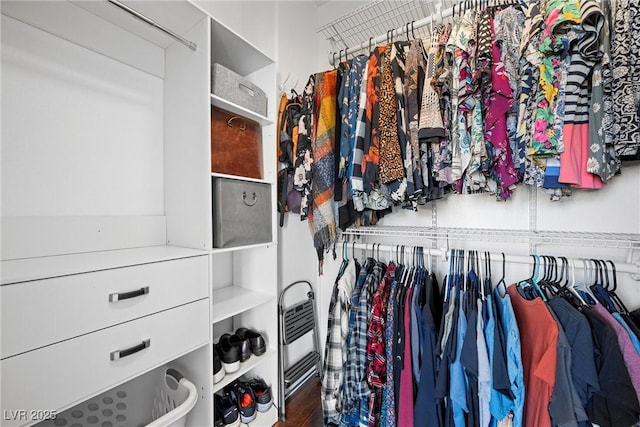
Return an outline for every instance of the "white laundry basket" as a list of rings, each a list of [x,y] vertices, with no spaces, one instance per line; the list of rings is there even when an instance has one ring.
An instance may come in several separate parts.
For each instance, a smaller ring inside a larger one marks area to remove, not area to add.
[[[48,427],[82,427],[86,426],[107,427],[135,427],[139,426],[156,427],[184,427],[186,415],[196,405],[198,398],[198,394],[196,386],[174,369],[163,367],[110,390],[86,401],[57,415],[56,419],[42,422],[37,426]]]

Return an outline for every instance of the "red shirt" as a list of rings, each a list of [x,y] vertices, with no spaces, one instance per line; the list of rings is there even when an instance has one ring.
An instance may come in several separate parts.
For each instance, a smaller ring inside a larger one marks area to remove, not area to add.
[[[552,424],[548,408],[554,390],[556,369],[557,355],[558,326],[542,299],[527,300],[520,295],[515,284],[506,288],[511,298],[520,334],[525,387],[524,422],[524,427],[551,427]]]

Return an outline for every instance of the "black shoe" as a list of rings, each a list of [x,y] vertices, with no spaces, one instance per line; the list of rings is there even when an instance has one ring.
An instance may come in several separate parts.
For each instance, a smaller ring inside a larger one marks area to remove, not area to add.
[[[221,426],[230,427],[235,427],[240,425],[240,421],[239,412],[238,408],[230,396],[226,395],[224,396],[220,396],[216,394],[214,403],[215,407],[215,413],[222,422]],[[216,427],[218,424],[216,421]]]
[[[224,334],[220,339],[217,346],[219,355],[224,369],[226,373],[232,373],[238,371],[240,367],[240,348],[236,346],[231,343],[231,334]]]
[[[216,343],[214,346],[213,371],[214,369],[214,384],[217,383],[223,379],[225,375],[225,371],[220,360],[219,354],[218,351],[218,346]]]
[[[223,420],[220,416],[217,409],[217,405],[216,408],[214,410],[214,427],[225,427],[224,421]]]
[[[258,412],[267,412],[272,405],[272,398],[271,387],[267,385],[263,379],[257,377],[246,382],[252,390],[256,399],[257,407]]]
[[[255,396],[251,387],[246,384],[238,381],[230,391],[231,400],[236,404],[240,414],[241,423],[249,423],[256,419],[257,413],[257,405]]]
[[[264,339],[261,334],[255,331],[244,328],[240,328],[236,331],[236,335],[242,339],[248,339],[250,343],[252,351],[254,355],[259,356],[266,352],[266,344]]]
[[[230,338],[231,344],[239,348],[240,350],[240,362],[244,362],[250,358],[252,352],[251,349],[251,345],[249,339],[245,338],[242,338],[237,335],[231,335]]]

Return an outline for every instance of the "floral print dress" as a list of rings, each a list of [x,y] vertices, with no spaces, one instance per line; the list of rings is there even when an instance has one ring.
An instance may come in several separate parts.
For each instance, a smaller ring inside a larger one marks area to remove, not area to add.
[[[539,68],[540,73],[539,80],[541,91],[536,97],[537,105],[535,116],[534,131],[529,151],[529,155],[543,157],[557,154],[557,136],[555,130],[554,110],[559,88],[561,64],[561,56],[564,49],[564,44],[562,32],[564,26],[572,23],[576,24],[580,23],[580,7],[577,0],[549,0],[545,12],[546,17],[542,39],[539,49],[541,57]]]

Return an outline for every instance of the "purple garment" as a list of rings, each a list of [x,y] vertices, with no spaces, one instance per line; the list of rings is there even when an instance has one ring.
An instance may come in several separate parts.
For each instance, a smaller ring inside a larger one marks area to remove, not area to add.
[[[606,309],[602,304],[597,303],[593,308],[614,331],[615,331],[622,354],[630,377],[639,401],[640,401],[640,356],[635,349],[627,332],[624,328]]]
[[[511,187],[519,180],[513,162],[513,156],[507,132],[507,115],[514,101],[508,76],[502,62],[500,48],[494,43],[492,50],[493,61],[491,77],[491,93],[488,101],[485,121],[486,131],[485,137],[490,141],[493,148],[493,171],[499,184],[498,195],[502,200],[508,199],[511,194]]]
[[[399,404],[398,413],[398,427],[414,427],[414,410],[413,405],[414,401],[413,390],[413,379],[410,340],[408,335],[410,332],[410,327],[411,297],[414,289],[410,289],[405,295],[404,326],[405,335],[404,344],[403,367],[401,372]]]

